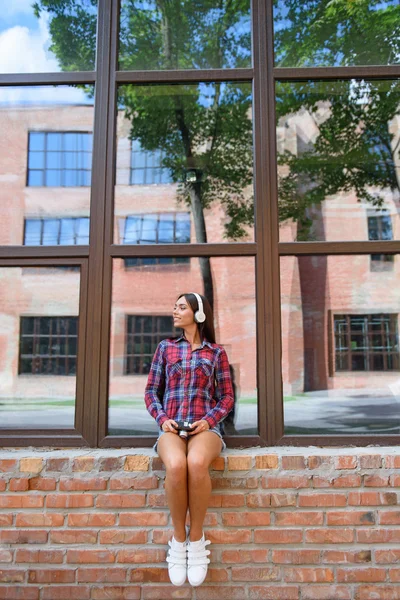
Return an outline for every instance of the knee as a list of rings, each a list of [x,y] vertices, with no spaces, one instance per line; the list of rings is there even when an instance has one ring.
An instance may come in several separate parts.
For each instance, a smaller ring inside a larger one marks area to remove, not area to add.
[[[187,465],[186,460],[181,458],[176,458],[178,459],[171,460],[167,466],[166,464],[166,473],[168,480],[176,485],[186,480],[187,474]]]
[[[208,476],[209,472],[209,464],[201,454],[193,454],[188,456],[187,464],[189,475],[192,479],[203,479]]]

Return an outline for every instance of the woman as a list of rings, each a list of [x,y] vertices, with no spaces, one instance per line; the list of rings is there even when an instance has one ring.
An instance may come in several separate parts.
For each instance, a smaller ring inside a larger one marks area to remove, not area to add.
[[[210,542],[204,538],[203,525],[211,493],[209,466],[225,447],[219,425],[232,409],[234,400],[228,359],[224,348],[216,344],[212,310],[206,298],[196,293],[179,295],[173,310],[174,326],[184,331],[180,337],[161,341],[154,355],[145,392],[145,401],[147,409],[157,422],[160,429],[159,436],[155,447],[166,468],[165,491],[174,529],[167,558],[170,581],[175,585],[183,585],[187,577],[192,586],[199,586],[206,577],[210,551],[205,548]],[[189,422],[187,437],[181,437],[178,427],[183,422]],[[190,515],[190,532],[187,537],[185,523],[188,508]]]

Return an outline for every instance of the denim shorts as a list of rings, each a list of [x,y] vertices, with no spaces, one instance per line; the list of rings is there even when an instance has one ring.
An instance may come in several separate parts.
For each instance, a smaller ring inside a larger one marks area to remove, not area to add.
[[[223,439],[220,431],[218,427],[214,427],[216,428],[211,428],[207,431],[210,431],[214,433],[220,437],[222,444],[221,452],[226,449],[226,444]],[[153,447],[153,448],[157,453],[157,449],[158,441],[163,434],[166,433],[161,429],[160,428],[157,440]]]

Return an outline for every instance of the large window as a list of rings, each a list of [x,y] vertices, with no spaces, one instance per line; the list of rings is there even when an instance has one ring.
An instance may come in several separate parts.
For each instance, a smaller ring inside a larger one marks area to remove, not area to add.
[[[372,214],[368,216],[368,240],[386,240],[388,241],[393,239],[393,234],[391,216],[384,211],[383,214]],[[388,270],[393,268],[394,255],[374,254],[371,257],[371,271]]]
[[[53,245],[77,245],[89,243],[89,217],[76,217],[74,218],[67,218],[25,219],[24,241],[24,245],[40,246]]]
[[[28,164],[27,185],[33,187],[81,187],[90,185],[91,175],[92,145],[92,134],[84,132],[36,132],[29,132],[29,143]]]
[[[20,340],[19,373],[33,375],[76,375],[77,343],[77,337],[78,317],[45,317],[21,317],[20,324]]]
[[[128,315],[126,318],[126,350],[125,375],[136,374],[141,375],[149,373],[152,358],[158,344],[161,340],[176,335],[176,331],[173,325],[173,320],[171,316]]]
[[[173,183],[169,169],[163,166],[163,159],[165,158],[165,154],[161,150],[153,151],[147,151],[143,150],[138,141],[134,140],[132,143],[131,168],[130,183],[133,185],[158,184],[164,184]]]

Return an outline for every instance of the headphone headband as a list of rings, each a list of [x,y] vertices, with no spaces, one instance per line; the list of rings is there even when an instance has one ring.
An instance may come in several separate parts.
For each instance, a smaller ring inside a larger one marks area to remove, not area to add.
[[[194,292],[191,293],[196,297],[198,304],[198,309],[195,313],[194,318],[197,323],[202,323],[206,320],[206,316],[203,309],[203,303],[200,295]]]

